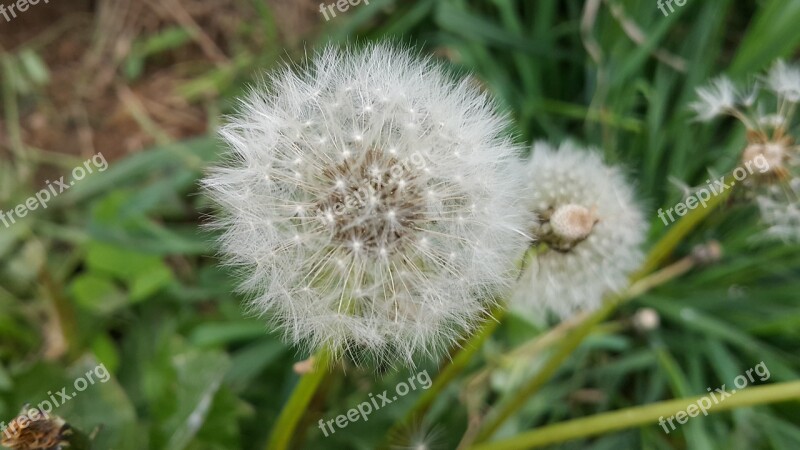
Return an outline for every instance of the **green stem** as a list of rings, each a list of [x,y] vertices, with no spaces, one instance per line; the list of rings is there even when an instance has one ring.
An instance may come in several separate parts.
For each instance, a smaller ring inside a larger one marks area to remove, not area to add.
[[[616,302],[607,301],[602,308],[591,315],[562,340],[558,344],[553,355],[542,368],[521,390],[517,391],[509,402],[505,404],[493,418],[482,427],[476,438],[476,442],[481,442],[491,437],[494,433],[509,417],[526,403],[529,397],[539,390],[561,366],[564,361],[568,358],[595,326],[606,318],[616,308]]]
[[[590,315],[578,325],[558,343],[554,352],[539,372],[523,386],[521,390],[515,392],[513,397],[506,403],[500,406],[498,411],[480,430],[475,439],[476,442],[482,442],[490,438],[509,417],[526,404],[528,398],[535,394],[560,368],[563,363],[568,359],[583,341],[586,336],[600,323],[613,313],[619,304],[636,297],[653,288],[681,276],[693,268],[696,264],[694,258],[689,256],[647,277],[635,282],[623,293],[605,301],[603,307]]]
[[[440,371],[432,385],[417,401],[405,416],[391,427],[387,435],[387,440],[390,440],[405,428],[417,421],[421,421],[435,400],[449,383],[459,375],[472,359],[475,354],[493,333],[505,316],[506,312],[505,302],[498,302],[489,313],[487,318],[478,330],[473,334],[457,349],[455,353]],[[537,252],[543,250],[533,247],[528,249],[519,262],[520,276],[528,264],[530,258],[534,257]]]
[[[288,448],[295,433],[295,429],[305,413],[319,386],[327,373],[331,355],[329,349],[322,349],[313,357],[314,369],[310,372],[302,376],[284,407],[274,426],[266,448],[270,450],[284,450]]]
[[[417,420],[421,420],[444,389],[470,362],[477,351],[481,349],[483,345],[496,329],[503,318],[506,310],[503,305],[498,304],[491,312],[477,332],[459,349],[455,355],[438,374],[430,388],[426,390],[402,420],[394,424],[387,436],[392,437]]]
[[[68,358],[73,359],[78,358],[82,352],[81,345],[81,340],[80,327],[77,321],[77,315],[73,304],[63,295],[64,289],[49,271],[49,267],[45,265],[41,270],[39,274],[39,280],[45,294],[51,301],[54,313],[63,338],[66,352]]]
[[[634,427],[657,424],[664,418],[671,418],[680,412],[685,412],[690,405],[697,404],[702,398],[711,403],[711,399],[706,395],[672,400],[605,413],[552,425],[518,435],[506,440],[495,441],[472,447],[473,450],[511,450],[538,447]],[[742,407],[795,400],[800,400],[800,381],[789,382],[748,388],[740,391],[707,409],[707,413],[715,413]],[[672,427],[664,420],[662,427],[671,431]]]
[[[718,206],[728,199],[733,191],[733,187],[718,194],[706,202],[706,207],[701,207],[691,210],[676,223],[670,227],[669,231],[661,238],[651,250],[643,266],[634,276],[634,278],[640,278],[645,276],[659,267],[672,253],[678,246],[683,239],[690,233]],[[735,180],[731,175],[727,175],[724,181],[726,185],[730,185]]]

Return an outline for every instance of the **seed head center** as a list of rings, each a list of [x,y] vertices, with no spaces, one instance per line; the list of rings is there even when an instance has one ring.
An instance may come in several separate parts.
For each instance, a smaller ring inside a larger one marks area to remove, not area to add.
[[[329,188],[318,203],[318,211],[328,212],[322,217],[334,241],[349,248],[355,253],[364,252],[384,256],[393,251],[413,234],[424,212],[423,187],[418,176],[393,156],[380,150],[369,150],[359,158],[346,158],[343,162],[324,171],[323,178],[328,184]]]
[[[567,204],[550,209],[541,215],[543,220],[537,231],[540,240],[556,251],[567,252],[590,236],[598,220],[596,208],[587,208],[583,206],[574,204]]]

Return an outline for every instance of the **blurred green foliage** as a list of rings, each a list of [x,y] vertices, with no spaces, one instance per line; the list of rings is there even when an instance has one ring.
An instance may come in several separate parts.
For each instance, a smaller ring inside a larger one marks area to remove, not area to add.
[[[222,152],[215,136],[207,136],[154,148],[111,163],[108,171],[91,175],[51,203],[0,234],[0,419],[10,420],[22,404],[39,402],[100,362],[114,373],[109,383],[94,385],[56,412],[87,432],[102,424],[97,449],[262,449],[270,428],[297,379],[291,366],[305,356],[283,344],[261,319],[248,316],[236,291],[236,275],[215,260],[212,234],[200,227],[209,209],[196,184],[204,168]],[[610,160],[627,166],[649,211],[678,202],[681,194],[668,177],[702,185],[710,170],[721,173],[734,167],[745,136],[733,122],[706,127],[692,122],[686,106],[698,85],[721,71],[743,79],[767,67],[774,58],[796,56],[799,42],[800,3],[772,0],[736,2],[732,0],[692,1],[665,18],[652,2],[605,0],[595,14],[583,10],[589,2],[544,0],[374,0],[326,24],[319,40],[339,43],[391,38],[450,59],[455,69],[474,73],[514,117],[519,141],[577,139],[602,148]],[[591,336],[550,383],[498,434],[504,436],[544,424],[668,398],[704,393],[764,360],[774,381],[796,380],[800,371],[800,254],[796,245],[760,241],[758,218],[748,205],[729,205],[690,237],[680,251],[712,238],[722,242],[724,261],[662,287],[626,305],[609,325]],[[559,446],[564,449],[673,448],[709,449],[736,448],[800,449],[800,404],[745,409],[693,421],[668,436],[657,425]],[[297,438],[306,448],[374,448],[419,392],[325,439],[316,427],[316,419],[335,417],[420,370],[436,373],[436,362],[421,361],[417,371],[349,369],[345,377],[334,377],[324,386],[325,400],[314,404],[306,434]],[[33,51],[2,55],[3,115],[13,147],[10,160],[0,161],[0,200],[7,211],[41,188],[29,180],[38,163],[15,137],[12,125],[19,115],[17,101],[48,80],[47,69]],[[503,363],[490,373],[489,384],[474,390],[465,375],[438,399],[423,429],[434,428],[439,448],[454,448],[465,430],[469,406],[508,396],[537,366],[537,354],[523,354],[512,363]],[[211,92],[223,92],[218,109],[227,113],[246,82],[278,64],[285,51],[275,44],[257,54],[243,49],[228,67],[214,68],[180,88],[189,100]],[[171,28],[138,40],[121,70],[132,80],[140,75],[148,57],[188,43],[188,31]],[[512,315],[474,361],[472,370],[542,333],[522,315]],[[258,16],[243,18],[242,26],[278,40],[272,11],[262,2],[256,2]],[[652,307],[661,317],[660,328],[640,334],[630,326],[630,317],[641,307]],[[642,31],[643,42],[635,42],[626,29],[632,22]],[[653,212],[653,241],[665,231]],[[285,49],[290,57],[301,57],[305,48]]]

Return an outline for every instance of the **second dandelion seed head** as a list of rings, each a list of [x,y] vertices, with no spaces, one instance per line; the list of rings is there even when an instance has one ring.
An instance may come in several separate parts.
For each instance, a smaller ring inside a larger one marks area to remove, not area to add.
[[[582,148],[568,141],[555,148],[545,143],[537,143],[533,146],[531,158],[526,167],[528,207],[541,219],[532,232],[539,238],[534,244],[534,250],[515,296],[515,303],[539,310],[550,310],[563,317],[570,315],[580,310],[590,310],[599,306],[604,295],[617,291],[627,285],[627,275],[641,263],[641,248],[647,226],[630,186],[620,170],[605,164],[596,150]]]

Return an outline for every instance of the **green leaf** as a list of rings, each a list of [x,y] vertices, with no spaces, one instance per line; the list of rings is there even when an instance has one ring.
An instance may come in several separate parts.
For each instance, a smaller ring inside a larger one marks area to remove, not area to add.
[[[0,391],[9,391],[13,387],[13,383],[8,373],[3,364],[0,364]]]
[[[94,241],[89,243],[87,251],[86,262],[92,271],[109,275],[125,281],[134,282],[140,278],[156,272],[166,267],[160,256],[141,253]]]
[[[92,241],[88,246],[86,261],[89,268],[93,272],[125,282],[130,291],[130,301],[135,302],[143,301],[171,283],[174,279],[171,269],[164,263],[160,256],[142,253],[98,242]],[[82,283],[78,287],[84,289],[79,292],[83,301],[92,301],[91,294],[107,294],[111,292],[109,285],[110,281],[102,286],[96,277]],[[93,303],[99,303],[98,299]]]
[[[19,58],[27,74],[34,83],[38,85],[42,85],[47,84],[50,80],[50,74],[45,63],[37,53],[30,49],[25,49],[19,53]]]
[[[98,274],[89,273],[87,274],[82,274],[73,279],[68,289],[70,294],[77,304],[82,307],[93,312],[103,314],[109,314],[123,307],[128,303],[128,299],[124,292],[108,277]]]
[[[144,272],[137,274],[136,278],[132,280],[130,287],[131,287],[130,297],[132,302],[138,302],[146,299],[172,282],[174,278],[171,270],[165,264],[158,264],[150,267]]]
[[[68,370],[69,380],[62,385],[74,391],[76,380],[82,379],[88,383],[84,391],[78,392],[57,411],[69,424],[88,434],[98,429],[97,437],[93,444],[93,449],[100,450],[104,449],[137,450],[148,447],[145,435],[138,429],[136,412],[125,391],[110,371],[92,357],[88,356],[81,359]]]
[[[192,351],[177,355],[171,360],[177,376],[176,380],[178,389],[174,392],[175,400],[175,410],[161,425],[161,430],[168,438],[166,448],[173,450],[180,450],[185,448],[198,432],[205,422],[230,363],[227,357],[219,353],[203,353]]]
[[[91,347],[95,356],[110,372],[114,373],[118,370],[120,363],[120,355],[114,342],[105,334],[98,334],[92,342]]]
[[[256,321],[243,322],[233,323],[220,323],[202,324],[195,328],[191,334],[190,341],[195,345],[203,347],[222,345],[240,341],[245,341],[264,336],[267,330],[264,324]]]
[[[736,75],[749,75],[759,71],[771,63],[774,59],[791,55],[800,44],[800,35],[797,31],[797,25],[800,20],[800,2],[779,0],[771,0],[765,2],[753,19],[740,45],[730,69],[730,73]]]
[[[282,343],[272,337],[259,340],[234,353],[233,356],[231,367],[225,378],[225,383],[235,388],[242,389],[254,381],[258,375],[270,365],[288,352],[288,348]]]

